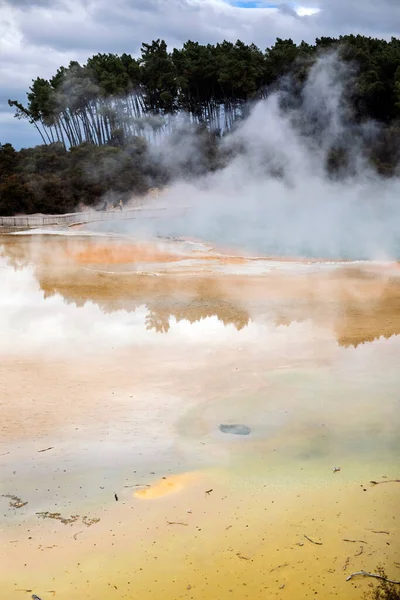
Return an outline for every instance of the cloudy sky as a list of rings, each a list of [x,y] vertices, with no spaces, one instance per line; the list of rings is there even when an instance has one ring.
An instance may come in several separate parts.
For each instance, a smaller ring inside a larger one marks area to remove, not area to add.
[[[189,39],[204,43],[240,39],[246,42],[253,42],[263,49],[272,44],[277,37],[311,41],[320,36],[359,33],[379,37],[389,38],[400,31],[400,0],[302,0],[297,4],[291,1],[237,0],[0,0],[0,143],[11,142],[16,148],[38,144],[40,140],[30,126],[13,118],[13,111],[7,105],[7,98],[23,100],[33,78],[52,76],[59,66],[68,64],[71,59],[83,62],[90,56],[99,52],[129,53],[137,55],[143,42],[163,37],[171,47],[178,46]]]

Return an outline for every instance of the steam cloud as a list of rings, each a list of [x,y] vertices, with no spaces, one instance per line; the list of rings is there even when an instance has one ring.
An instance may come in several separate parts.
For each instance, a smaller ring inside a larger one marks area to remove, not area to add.
[[[379,131],[375,123],[355,125],[345,98],[352,86],[352,67],[342,63],[335,52],[320,57],[311,69],[298,100],[294,103],[290,80],[281,82],[281,88],[253,107],[248,118],[240,123],[236,130],[222,140],[222,147],[229,159],[222,169],[192,181],[178,180],[163,194],[162,203],[170,206],[189,205],[193,207],[184,217],[159,220],[156,225],[140,224],[150,234],[191,236],[226,246],[238,246],[252,254],[297,256],[339,259],[369,259],[382,260],[400,257],[399,227],[400,223],[399,177],[389,179],[378,176],[368,164],[361,148]],[[152,150],[171,168],[185,162],[189,156],[196,157],[196,142],[188,143],[169,149],[167,143]],[[344,162],[337,177],[328,176],[326,165],[331,148],[337,148],[337,159]],[[120,224],[126,230],[133,225]]]

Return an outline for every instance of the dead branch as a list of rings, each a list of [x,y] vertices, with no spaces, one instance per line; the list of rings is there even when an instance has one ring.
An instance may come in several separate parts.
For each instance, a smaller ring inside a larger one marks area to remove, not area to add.
[[[243,560],[247,560],[245,561],[252,560],[248,557],[243,556],[240,552],[239,552],[238,551],[236,555],[239,556],[237,557]]]
[[[387,531],[381,530],[383,531],[379,530],[371,530],[372,533],[379,534],[385,534],[389,535],[389,532]]]
[[[271,573],[279,569],[284,567],[289,566],[289,563],[283,563],[285,564],[281,564],[274,568],[270,570],[270,574]]]
[[[374,578],[385,581],[392,584],[399,585],[400,585],[400,581],[397,581],[389,579],[383,576],[367,572],[362,570],[362,571],[357,572],[353,573],[346,578],[346,582],[357,576],[361,575],[361,576]]]
[[[400,479],[396,479],[392,480],[376,481],[371,480],[370,482],[373,486],[386,483],[400,483]]]
[[[306,539],[310,542],[316,545],[324,545],[320,542],[318,542],[313,540],[306,535],[304,535],[305,539]]]

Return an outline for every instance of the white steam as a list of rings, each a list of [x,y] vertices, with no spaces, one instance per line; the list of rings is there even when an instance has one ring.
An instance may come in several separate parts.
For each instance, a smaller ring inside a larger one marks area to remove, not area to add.
[[[173,218],[143,226],[160,235],[180,235],[193,236],[224,246],[235,246],[254,254],[305,256],[339,259],[387,259],[400,257],[400,178],[385,179],[377,175],[367,163],[361,150],[361,142],[376,132],[375,124],[354,125],[345,97],[352,83],[352,71],[332,53],[319,58],[311,70],[302,92],[295,102],[286,81],[285,89],[274,93],[253,107],[248,118],[232,133],[225,137],[221,145],[229,158],[224,168],[194,181],[177,181],[163,194],[162,203],[191,205],[192,209],[181,219]],[[183,163],[196,146],[188,148],[186,142],[181,149],[163,146],[163,160],[172,164]],[[328,153],[333,148],[338,148],[339,160],[346,151],[346,164],[337,177],[329,177],[326,168]]]

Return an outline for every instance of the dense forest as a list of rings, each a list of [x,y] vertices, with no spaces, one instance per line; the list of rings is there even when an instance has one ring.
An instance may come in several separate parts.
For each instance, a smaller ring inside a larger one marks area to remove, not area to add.
[[[291,100],[295,104],[311,67],[322,53],[337,49],[342,60],[354,66],[353,82],[347,93],[352,122],[360,124],[371,121],[379,123],[379,133],[368,149],[368,158],[381,175],[388,176],[395,174],[400,157],[400,40],[393,38],[389,41],[351,35],[338,38],[319,38],[312,44],[279,39],[263,52],[253,44],[247,45],[240,41],[203,45],[188,40],[181,49],[169,50],[162,39],[142,46],[141,55],[137,60],[128,54],[96,54],[83,66],[75,62],[60,68],[50,80],[35,78],[28,92],[26,106],[15,100],[8,100],[18,119],[26,119],[37,131],[41,146],[17,151],[4,140],[0,145],[0,214],[71,211],[81,204],[96,206],[107,197],[125,201],[131,193],[142,194],[152,187],[166,184],[172,177],[197,175],[223,166],[225,159],[220,142],[247,115],[252,103],[269,95],[284,80],[290,80]],[[151,149],[169,136],[172,144],[179,144],[184,131],[190,131],[198,137],[198,148],[203,160],[180,165],[178,169],[168,168]],[[333,171],[338,161],[334,147],[326,168]]]

